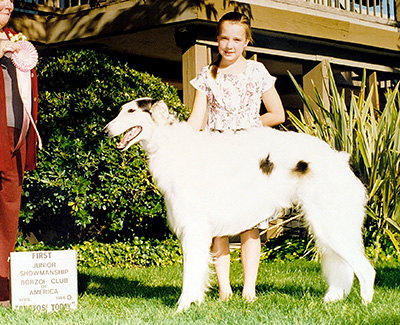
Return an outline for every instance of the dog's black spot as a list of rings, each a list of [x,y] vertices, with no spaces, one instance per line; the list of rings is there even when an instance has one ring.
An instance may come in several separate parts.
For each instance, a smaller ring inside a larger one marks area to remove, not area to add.
[[[262,172],[266,174],[267,175],[271,174],[272,171],[274,167],[274,163],[270,161],[270,155],[268,155],[268,156],[260,161],[259,166]]]
[[[309,164],[306,162],[301,160],[301,161],[298,162],[293,170],[295,172],[303,175],[307,173],[309,169]]]

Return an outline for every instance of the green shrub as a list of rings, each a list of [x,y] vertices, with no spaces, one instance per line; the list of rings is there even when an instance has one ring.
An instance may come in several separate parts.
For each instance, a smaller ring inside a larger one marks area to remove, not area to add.
[[[265,244],[262,248],[261,260],[278,261],[290,261],[300,259],[312,260],[317,258],[316,251],[314,244],[308,237],[298,238],[287,238],[287,236],[280,236],[269,241],[265,243]]]
[[[81,267],[96,267],[106,269],[110,267],[117,267],[123,269],[128,269],[146,266],[164,266],[178,263],[182,263],[182,251],[178,240],[171,236],[163,241],[155,239],[146,239],[135,237],[131,242],[125,243],[120,242],[114,243],[101,243],[94,241],[87,241],[80,244],[74,244],[61,247],[52,247],[47,245],[42,242],[33,245],[22,241],[17,245],[16,251],[32,251],[49,250],[72,249],[77,250],[77,265]]]
[[[165,218],[165,210],[162,196],[152,182],[146,163],[146,157],[138,145],[125,152],[120,152],[116,149],[115,140],[106,138],[102,133],[104,126],[117,115],[122,104],[139,97],[151,97],[155,99],[163,99],[168,105],[181,119],[186,118],[188,112],[179,99],[176,89],[163,83],[160,79],[146,73],[140,73],[129,68],[126,64],[113,60],[106,55],[87,50],[59,52],[56,56],[41,58],[37,69],[39,81],[39,128],[45,148],[39,152],[37,170],[27,173],[24,186],[21,217],[21,227],[24,232],[33,232],[39,240],[43,240],[49,243],[75,242],[87,240],[99,240],[106,242],[132,240],[136,235],[163,239],[168,233]]]
[[[132,242],[126,243],[119,242],[119,243],[106,244],[97,242],[86,242],[71,246],[71,248],[77,250],[78,256],[78,265],[84,267],[98,267],[103,268],[116,267],[124,269],[134,268],[140,266],[162,266],[171,265],[177,263],[182,263],[182,252],[177,240],[170,239],[162,241],[156,240],[148,240],[140,239],[136,237]]]
[[[273,238],[269,240],[262,245],[261,250],[260,261],[290,261],[298,259],[302,259],[311,260],[317,258],[316,251],[315,247],[312,240],[306,236],[302,237],[291,238],[287,235],[283,235],[276,238]],[[240,248],[236,248],[231,251],[231,261],[241,261],[241,252]]]

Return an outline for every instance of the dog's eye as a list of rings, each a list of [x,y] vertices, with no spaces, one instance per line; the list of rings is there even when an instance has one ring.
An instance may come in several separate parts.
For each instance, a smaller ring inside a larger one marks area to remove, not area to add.
[[[130,109],[126,112],[130,113],[133,113],[135,110],[131,108],[132,109]]]

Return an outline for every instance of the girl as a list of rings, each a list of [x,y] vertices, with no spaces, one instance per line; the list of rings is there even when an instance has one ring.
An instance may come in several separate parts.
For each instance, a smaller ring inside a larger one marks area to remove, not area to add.
[[[195,97],[191,114],[187,122],[196,130],[206,129],[211,131],[238,130],[251,127],[274,126],[285,121],[285,113],[279,96],[274,86],[275,80],[261,63],[245,59],[244,54],[246,47],[252,40],[249,20],[245,15],[235,12],[224,14],[217,25],[218,57],[211,65],[203,68],[191,83],[196,88]],[[254,301],[256,297],[255,287],[258,270],[261,246],[258,227],[241,232],[241,251],[244,280],[242,295],[247,301]],[[229,279],[230,263],[229,241],[227,236],[214,238],[211,250],[215,260],[215,267],[219,288],[219,296],[221,300],[230,299],[232,291]],[[267,112],[261,116],[259,115],[261,99],[265,105]]]

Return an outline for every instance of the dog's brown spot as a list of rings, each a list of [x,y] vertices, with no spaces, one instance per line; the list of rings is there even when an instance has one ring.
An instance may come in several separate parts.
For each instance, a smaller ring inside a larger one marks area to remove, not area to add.
[[[272,171],[274,167],[274,163],[270,161],[270,155],[268,155],[268,156],[260,161],[259,166],[262,172],[267,175],[271,174]]]
[[[309,163],[306,162],[302,160],[298,162],[293,170],[293,172],[303,175],[305,175],[309,170]]]

